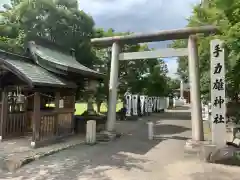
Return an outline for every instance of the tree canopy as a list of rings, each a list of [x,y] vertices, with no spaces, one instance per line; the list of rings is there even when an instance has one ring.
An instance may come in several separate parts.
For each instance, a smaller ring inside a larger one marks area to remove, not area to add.
[[[236,0],[207,0],[204,5],[198,5],[194,6],[192,14],[188,20],[188,26],[192,26],[209,25],[209,24],[216,25],[220,28],[221,33],[217,35],[212,35],[208,37],[203,37],[199,35],[199,45],[198,49],[199,53],[201,85],[201,91],[208,100],[210,96],[209,92],[210,88],[210,40],[216,38],[224,40],[227,55],[226,60],[226,75],[227,95],[233,99],[237,97],[239,92],[240,84],[239,74],[240,72],[240,50],[239,36],[240,30],[239,18],[240,16],[240,1]],[[188,81],[188,63],[187,58],[179,58],[178,73],[183,80]],[[178,40],[173,43],[173,47],[187,47],[187,40]]]

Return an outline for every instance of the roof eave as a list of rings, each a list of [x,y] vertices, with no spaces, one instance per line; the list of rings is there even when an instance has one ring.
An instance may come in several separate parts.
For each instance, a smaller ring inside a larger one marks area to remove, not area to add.
[[[2,65],[7,69],[13,73],[18,77],[28,84],[29,87],[32,88],[34,87],[32,80],[20,71],[15,67],[13,66],[4,59],[1,59],[0,57],[0,64]]]
[[[41,86],[52,87],[61,88],[65,88],[76,89],[77,87],[77,85],[75,84],[68,84],[64,85],[56,84],[45,83],[33,82],[33,85],[36,86]]]
[[[67,67],[69,71],[76,73],[78,73],[82,75],[87,77],[88,78],[93,77],[97,79],[103,79],[105,75],[105,74],[100,73],[96,71],[87,71],[80,69],[71,67]]]

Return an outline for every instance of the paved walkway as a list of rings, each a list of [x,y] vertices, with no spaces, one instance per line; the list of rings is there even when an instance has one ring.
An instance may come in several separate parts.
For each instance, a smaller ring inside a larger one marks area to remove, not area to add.
[[[80,145],[75,147],[44,158],[27,165],[22,168],[15,173],[0,173],[0,180],[4,180],[8,179],[15,180],[55,180],[133,180],[174,180],[178,179],[191,180],[238,180],[240,176],[239,168],[210,164],[206,164],[195,159],[189,159],[184,157],[184,152],[183,147],[185,143],[186,139],[190,137],[191,131],[190,114],[185,110],[178,110],[162,114],[152,115],[151,117],[147,117],[140,121],[134,122],[119,122],[117,126],[119,130],[125,133],[120,139],[114,142],[103,144],[98,144],[94,146]],[[155,121],[158,125],[155,132],[160,135],[158,140],[151,141],[147,140],[147,120]]]
[[[74,136],[66,137],[57,143],[46,146],[39,148],[34,149],[30,147],[30,143],[31,137],[27,137],[27,136],[10,140],[5,140],[7,141],[0,142],[0,174],[2,170],[7,169],[11,171],[17,169],[23,165],[30,162],[40,158],[60,151],[77,145],[82,144],[85,142],[85,136],[83,135],[76,135]]]

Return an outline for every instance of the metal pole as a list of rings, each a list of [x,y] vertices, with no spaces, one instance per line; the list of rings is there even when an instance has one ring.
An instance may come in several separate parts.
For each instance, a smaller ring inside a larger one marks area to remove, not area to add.
[[[113,132],[115,129],[116,117],[116,113],[117,95],[118,75],[119,69],[119,59],[120,47],[118,43],[116,42],[114,42],[112,46],[111,66],[110,72],[109,89],[109,93],[108,110],[108,114],[107,119],[106,130],[109,132]]]
[[[197,44],[197,40],[196,36],[189,36],[188,44],[189,54],[188,62],[189,68],[189,78],[190,86],[191,106],[191,111],[192,131],[192,140],[197,141],[204,141],[203,125],[201,109],[200,90],[200,83],[198,55]]]

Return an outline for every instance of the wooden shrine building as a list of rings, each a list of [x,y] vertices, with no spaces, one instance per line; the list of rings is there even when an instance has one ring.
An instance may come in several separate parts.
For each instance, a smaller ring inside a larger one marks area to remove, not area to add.
[[[75,95],[78,87],[83,87],[83,82],[91,80],[97,81],[102,79],[103,75],[80,64],[70,52],[71,51],[65,51],[51,42],[46,42],[42,40],[36,40],[28,43],[26,56],[21,56],[0,50],[0,84],[1,88],[0,121],[0,140],[24,136],[32,135],[31,146],[37,147],[47,143],[50,143],[61,137],[67,136],[74,133],[74,123]],[[47,104],[54,104],[54,107],[48,107]]]

